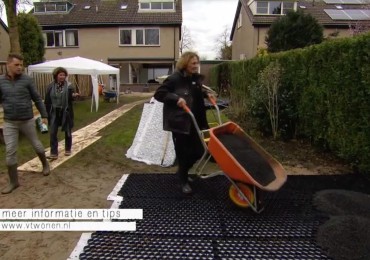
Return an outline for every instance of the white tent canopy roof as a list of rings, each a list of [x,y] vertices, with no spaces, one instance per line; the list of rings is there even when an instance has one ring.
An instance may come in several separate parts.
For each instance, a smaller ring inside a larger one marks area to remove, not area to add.
[[[92,96],[93,100],[95,99],[96,110],[98,110],[99,93],[98,90],[98,75],[115,74],[117,79],[116,93],[117,95],[117,103],[119,99],[119,69],[98,61],[97,61],[77,56],[76,57],[54,60],[45,62],[40,64],[32,65],[28,66],[28,72],[31,76],[32,73],[52,73],[54,69],[58,67],[62,67],[66,69],[69,74],[76,74],[91,75],[92,79],[93,87],[93,92]]]
[[[119,69],[98,61],[93,60],[77,56],[75,57],[55,60],[49,61],[39,64],[29,66],[28,69],[30,73],[34,72],[39,73],[51,73],[54,69],[58,67],[62,67],[66,68],[69,74],[94,74],[98,75],[107,74],[117,74],[119,71]]]

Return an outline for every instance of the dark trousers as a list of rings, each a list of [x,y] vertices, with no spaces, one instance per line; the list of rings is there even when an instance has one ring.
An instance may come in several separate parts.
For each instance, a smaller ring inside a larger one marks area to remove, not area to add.
[[[192,128],[189,135],[185,134],[176,133],[172,133],[175,151],[178,163],[177,175],[178,175],[181,184],[187,183],[188,176],[188,172],[196,162],[197,160],[201,158],[204,152],[204,148],[199,137],[199,136],[194,127]]]
[[[54,155],[58,155],[58,129],[62,124],[63,114],[61,109],[56,109],[56,114],[54,122],[51,123],[49,127],[50,135],[50,146],[51,150],[50,153]],[[67,151],[71,151],[72,143],[72,138],[71,131],[65,131],[65,150]]]

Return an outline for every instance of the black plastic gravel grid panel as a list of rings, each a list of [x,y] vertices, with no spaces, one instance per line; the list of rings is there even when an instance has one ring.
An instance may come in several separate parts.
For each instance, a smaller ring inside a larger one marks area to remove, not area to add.
[[[215,259],[235,259],[242,260],[240,259],[251,260],[293,260],[327,260],[331,259],[324,254],[320,248],[313,241],[305,240],[275,240],[271,239],[267,240],[260,240],[257,239],[253,240],[217,240],[215,251],[216,256]]]
[[[177,199],[179,200],[169,199],[131,199],[125,200],[124,198],[119,207],[124,209],[133,208],[143,208],[143,219],[136,221],[136,229],[135,233],[139,234],[154,235],[170,235],[176,237],[186,236],[205,237],[218,237],[222,236],[221,222],[218,217],[219,215],[219,202],[211,200]]]
[[[285,198],[286,199],[272,198],[266,195],[265,202],[265,210],[258,215],[250,210],[248,211],[230,206],[225,203],[220,218],[225,229],[225,235],[229,237],[291,237],[300,238],[311,237],[316,228],[320,223],[318,216],[312,206],[311,200],[312,194],[308,193],[301,195],[293,193]]]
[[[266,209],[260,214],[253,213],[250,209],[238,209],[228,200],[223,200],[216,196],[207,200],[207,196],[192,196],[179,199],[171,195],[172,191],[163,196],[167,191],[156,182],[158,175],[150,174],[145,176],[145,181],[154,183],[159,186],[155,190],[160,193],[156,199],[152,199],[150,204],[158,204],[165,208],[167,204],[172,201],[171,207],[180,201],[186,201],[187,209],[191,209],[194,203],[200,218],[214,217],[206,221],[207,225],[213,225],[208,222],[219,221],[215,228],[219,225],[222,230],[214,237],[208,237],[209,233],[202,237],[202,233],[194,232],[174,232],[175,234],[165,236],[166,232],[151,234],[150,223],[146,223],[149,229],[141,229],[142,233],[134,232],[110,232],[129,237],[123,244],[124,251],[119,248],[111,250],[113,240],[108,232],[95,232],[80,259],[208,259],[235,259],[288,259],[292,260],[299,259],[328,259],[315,243],[314,238],[316,230],[323,219],[320,213],[314,211],[312,204],[312,197],[315,192],[324,189],[345,189],[369,193],[369,182],[357,176],[289,176],[287,182],[278,192],[266,193],[265,200]],[[212,258],[210,249],[206,249],[207,253],[197,252],[192,255],[179,255],[182,247],[175,243],[171,244],[174,253],[168,256],[152,254],[149,252],[162,252],[162,247],[154,247],[167,239],[174,240],[201,241],[213,247],[214,258]],[[152,189],[146,189],[141,182],[136,182],[139,175],[131,175],[134,189],[139,192],[140,196],[136,197],[127,196],[121,206],[133,206],[130,208],[140,208],[140,200],[150,201]],[[225,177],[221,176],[204,181],[209,181],[213,179],[220,184],[226,193],[228,181]],[[141,254],[142,250],[137,249],[137,245],[128,243],[131,241],[147,244],[148,254]],[[167,214],[161,214],[156,205],[151,205],[150,209],[153,213],[157,208],[158,214],[152,216],[159,221]],[[295,225],[301,227],[301,233],[285,231]],[[213,212],[203,211],[199,209],[208,206],[216,210],[217,214]],[[107,245],[101,246],[101,236],[108,236]],[[144,219],[137,221],[138,226],[146,221],[145,213],[147,208],[144,208]],[[285,218],[287,224],[292,221],[291,226],[283,228],[284,224],[281,220]],[[184,210],[183,219],[194,210]],[[158,177],[164,182],[169,174]],[[286,235],[275,235],[277,229]],[[307,220],[309,223],[307,228],[303,227]],[[99,251],[99,254],[90,254],[95,250]],[[132,194],[132,190],[126,190],[127,194]],[[166,229],[168,224],[160,228]],[[203,204],[199,202],[207,202],[210,204]],[[203,186],[205,195],[207,190]],[[190,224],[197,223],[191,220]],[[243,227],[250,226],[249,230]],[[282,229],[278,229],[279,224]],[[149,231],[149,235],[144,233]]]
[[[370,194],[370,189],[368,188],[369,182],[364,176],[348,174],[346,175],[304,176],[288,176],[287,181],[278,191],[272,192],[264,192],[265,199],[280,199],[307,195],[304,191],[308,191],[310,195],[317,191],[325,189],[346,189]],[[117,194],[126,198],[184,198],[179,185],[177,176],[174,174],[136,174],[134,173],[129,175],[125,183]],[[195,193],[191,196],[195,199],[203,199],[228,200],[228,190],[231,184],[225,176],[217,176],[209,179],[198,179],[191,184]]]
[[[130,174],[120,191],[117,194],[125,198],[167,198],[178,199],[188,197],[181,192],[181,189],[178,177],[174,174]],[[191,185],[194,192],[191,198],[198,199],[226,199],[228,195],[228,190],[230,183],[225,176],[217,176],[212,178],[206,179],[197,178]]]
[[[95,233],[84,248],[84,252],[79,255],[80,259],[131,259],[136,259],[140,260],[149,259],[202,259],[209,260],[214,259],[212,240],[202,239],[174,238],[166,237],[159,237],[134,235],[120,232],[112,232],[104,234],[102,232],[98,233]]]

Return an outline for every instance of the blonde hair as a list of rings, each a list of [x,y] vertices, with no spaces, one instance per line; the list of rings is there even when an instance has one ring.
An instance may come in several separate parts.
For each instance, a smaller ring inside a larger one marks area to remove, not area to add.
[[[199,61],[200,59],[197,53],[189,51],[183,53],[178,61],[177,61],[176,65],[176,69],[180,70],[185,70],[189,62],[192,58],[196,57],[198,60]]]

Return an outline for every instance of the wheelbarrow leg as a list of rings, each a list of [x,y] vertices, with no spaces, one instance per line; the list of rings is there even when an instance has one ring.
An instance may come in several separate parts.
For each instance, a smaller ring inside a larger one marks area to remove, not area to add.
[[[253,201],[250,200],[239,187],[235,181],[230,178],[227,174],[224,174],[229,180],[237,191],[240,197],[247,202],[254,212],[259,213],[261,213],[262,212],[264,208],[261,208],[258,206],[262,204],[259,202],[257,202],[261,199],[257,196],[259,196],[256,186],[253,185],[253,197],[254,197]]]

